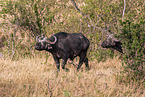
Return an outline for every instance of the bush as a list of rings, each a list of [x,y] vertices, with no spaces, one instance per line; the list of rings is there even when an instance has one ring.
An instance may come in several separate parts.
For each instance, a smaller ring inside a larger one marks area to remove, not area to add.
[[[31,57],[32,53],[34,53],[33,48],[35,44],[34,43],[35,36],[39,34],[45,34],[46,32],[46,27],[52,22],[54,18],[54,13],[58,10],[53,11],[53,5],[56,3],[52,0],[53,1],[47,0],[43,1],[37,0],[31,0],[27,1],[23,0],[13,1],[9,0],[11,1],[2,1],[2,5],[1,6],[2,10],[0,13],[0,18],[4,19],[3,20],[0,26],[1,26],[3,32],[2,34],[5,38],[6,39],[4,43],[6,47],[3,52],[5,53],[13,59],[14,56],[18,58],[21,57],[26,57],[24,56],[30,55]]]
[[[5,33],[8,37],[7,36],[8,41],[4,42],[9,48],[10,53],[13,53],[18,52],[18,56],[21,52],[21,48],[25,47],[25,49],[27,49],[26,55],[30,53],[35,44],[34,41],[36,35],[41,34],[52,34],[56,33],[60,31],[64,31],[70,33],[82,33],[88,38],[89,38],[91,44],[89,49],[89,53],[90,59],[96,59],[99,61],[105,61],[108,57],[112,57],[113,58],[115,54],[112,50],[102,50],[100,45],[104,38],[108,33],[106,33],[106,32],[118,34],[120,31],[119,19],[120,21],[122,17],[123,3],[123,1],[121,0],[116,1],[112,0],[102,0],[104,1],[98,0],[86,0],[82,1],[80,0],[76,0],[76,3],[78,7],[83,14],[84,16],[78,11],[75,8],[71,1],[65,0],[31,0],[27,1],[23,0],[11,1],[4,0],[5,2],[2,1],[2,10],[0,13],[0,17],[3,18],[4,22],[2,23],[2,27],[5,31]],[[127,3],[126,10],[126,12],[124,16],[124,19],[132,18],[135,19],[130,22],[142,19],[139,17],[144,17],[143,2],[142,0],[134,0],[132,1],[136,3],[129,2],[125,2]],[[24,54],[23,51],[22,54]],[[85,18],[88,17],[90,18]],[[24,44],[26,45],[21,45]],[[14,55],[16,54],[11,54]]]
[[[125,67],[125,71],[129,73],[130,76],[131,74],[131,76],[136,78],[136,80],[143,79],[145,74],[145,70],[144,72],[145,66],[144,68],[145,62],[145,51],[144,53],[145,49],[145,30],[144,28],[145,22],[142,18],[142,20],[138,22],[135,22],[135,23],[129,20],[126,20],[120,24],[123,26],[122,31],[122,33],[120,33],[120,37],[122,37],[124,53],[124,55],[123,59],[125,63],[127,66]]]
[[[25,30],[29,30],[30,33],[27,33],[31,35],[31,36],[35,36],[39,34],[45,33],[45,29],[46,25],[47,25],[52,22],[52,21],[54,18],[54,14],[56,10],[54,11],[51,10],[50,7],[51,9],[53,4],[54,6],[54,2],[53,0],[49,1],[51,0],[42,0],[44,1],[36,0],[31,0],[27,1],[23,0],[19,0],[17,1],[7,1],[3,9],[2,8],[4,15],[3,13],[3,18],[5,18],[8,13],[9,15],[13,17],[12,18],[10,21],[11,23],[16,25],[20,27]]]
[[[65,31],[69,33],[82,33],[87,37],[88,37],[91,43],[90,49],[90,53],[91,59],[95,59],[100,60],[98,61],[104,60],[111,55],[112,57],[111,51],[105,51],[100,49],[100,43],[101,38],[100,37],[102,32],[97,29],[93,27],[87,27],[87,23],[77,11],[71,3],[67,1],[46,0],[45,1],[35,0],[31,0],[27,1],[23,0],[20,0],[16,1],[7,1],[2,5],[2,9],[1,16],[5,21],[3,23],[3,27],[1,28],[6,29],[4,34],[11,34],[13,35],[8,35],[7,39],[8,39],[5,44],[9,49],[10,57],[11,55],[13,56],[18,55],[16,56],[23,55],[32,55],[31,53],[33,49],[31,48],[34,47],[34,40],[36,35],[41,34],[49,34],[56,33],[60,31]],[[97,26],[99,26],[103,25],[103,28],[105,28],[104,22],[100,18],[94,17],[96,15],[91,15],[94,11],[90,9],[91,13],[88,13],[93,21],[96,22],[98,18],[99,19],[98,24],[101,24]],[[86,8],[87,10],[88,6],[83,6],[82,10],[84,10],[84,13],[87,13]],[[25,50],[22,50],[23,47],[25,47]],[[104,54],[108,53],[108,55],[107,56]],[[106,20],[105,18],[106,23],[108,20],[110,19]],[[26,46],[23,46],[23,42],[24,44]],[[107,14],[107,10],[105,13]],[[78,7],[81,8],[81,6]],[[97,11],[97,9],[94,10]],[[18,52],[17,53],[17,54],[14,53]],[[95,4],[97,3],[96,1]]]

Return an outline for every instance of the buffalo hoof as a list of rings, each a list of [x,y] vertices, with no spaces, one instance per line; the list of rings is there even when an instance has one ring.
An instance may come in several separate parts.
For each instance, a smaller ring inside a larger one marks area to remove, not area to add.
[[[87,70],[90,70],[90,68],[88,67],[84,68]]]

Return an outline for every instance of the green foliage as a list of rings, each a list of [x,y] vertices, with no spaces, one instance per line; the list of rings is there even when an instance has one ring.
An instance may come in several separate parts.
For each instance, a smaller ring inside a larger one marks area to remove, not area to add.
[[[25,57],[29,55],[30,56],[32,55],[34,51],[33,47],[35,46],[34,42],[32,42],[36,35],[41,34],[45,34],[46,32],[46,27],[51,23],[54,18],[54,14],[57,10],[57,9],[54,11],[52,10],[55,3],[53,0],[52,1],[48,0],[43,1],[37,0],[31,0],[27,1],[23,0],[13,1],[9,0],[11,1],[2,1],[2,6],[1,4],[2,11],[0,17],[1,18],[3,19],[1,27],[3,31],[3,34],[2,34],[5,38],[6,39],[4,43],[7,48],[3,51],[4,55],[6,53],[8,53],[8,57],[9,55],[12,59],[17,59],[20,57]],[[15,55],[15,58],[14,57]]]
[[[19,56],[35,55],[36,52],[34,50],[35,43],[34,38],[35,40],[35,35],[42,34],[46,34],[49,36],[60,31],[64,31],[70,33],[82,33],[90,40],[90,44],[91,44],[88,52],[89,60],[93,60],[96,59],[99,61],[104,61],[109,57],[113,58],[113,57],[117,55],[112,50],[108,49],[102,49],[100,45],[107,35],[106,30],[111,33],[113,33],[117,34],[121,32],[120,28],[123,26],[119,24],[119,22],[122,18],[122,13],[124,5],[124,4],[123,0],[75,0],[76,3],[81,12],[85,15],[84,16],[79,12],[77,11],[71,1],[65,0],[27,0],[29,1],[21,0],[11,1],[3,0],[5,1],[0,1],[2,10],[0,13],[0,17],[4,19],[4,23],[3,21],[1,26],[4,30],[7,37],[8,41],[5,41],[5,46],[9,46],[9,50],[8,50],[10,54],[17,52],[15,55]],[[124,18],[129,20],[132,22],[136,22],[142,20],[143,20],[144,14],[144,2],[141,0],[132,0],[132,2],[126,1],[126,8]],[[87,15],[90,18],[86,18]],[[9,35],[12,33],[14,35]],[[89,23],[90,27],[88,25]]]
[[[121,1],[117,1],[109,0],[110,1],[104,0],[86,0],[83,2],[85,2],[84,6],[80,6],[82,10],[82,12],[90,17],[91,18],[84,18],[84,22],[87,23],[93,27],[89,28],[92,30],[90,31],[89,32],[88,37],[92,37],[90,39],[92,43],[90,44],[93,44],[91,48],[91,53],[90,55],[92,59],[97,59],[99,61],[104,61],[109,57],[113,58],[115,54],[114,55],[114,51],[107,49],[102,49],[100,46],[100,45],[106,37],[105,37],[108,33],[105,32],[108,31],[109,33],[113,33],[117,34],[119,29],[118,28],[118,21],[121,16],[121,14],[123,7],[123,2],[120,0]]]
[[[19,1],[7,1],[3,6],[3,12],[2,16],[5,20],[9,20],[12,24],[12,25],[16,25],[19,27],[15,28],[16,33],[21,33],[20,34],[23,39],[26,35],[23,31],[26,31],[27,34],[31,40],[31,41],[26,44],[32,44],[24,47],[28,48],[30,48],[26,50],[33,50],[29,47],[33,47],[34,45],[33,41],[31,36],[34,36],[40,34],[45,34],[45,33],[49,34],[56,33],[60,31],[63,31],[71,33],[82,33],[87,37],[88,37],[91,43],[90,47],[89,52],[90,59],[96,59],[99,61],[105,61],[107,57],[112,57],[112,59],[114,55],[113,51],[109,50],[102,50],[100,44],[103,40],[105,38],[101,38],[106,35],[101,29],[101,31],[94,27],[88,27],[88,23],[93,24],[103,29],[107,29],[111,30],[115,32],[116,30],[115,26],[117,25],[116,23],[114,27],[113,21],[117,21],[116,18],[115,14],[119,14],[118,10],[112,13],[112,12],[118,5],[116,4],[121,4],[121,2],[116,2],[118,3],[106,1],[104,0],[105,4],[102,1],[90,0],[83,1],[85,2],[76,1],[77,5],[83,13],[88,15],[90,16],[90,20],[86,18],[82,17],[82,16],[74,7],[70,2],[66,1],[46,0],[47,1],[33,0],[26,1],[22,0],[17,0]],[[7,14],[12,17],[10,19],[7,15]],[[20,46],[14,46],[17,47],[21,47],[19,43],[18,45]],[[18,29],[22,30],[19,32],[18,31]],[[27,51],[26,55],[29,54]],[[112,19],[115,17],[115,20]],[[16,40],[14,41],[18,41],[20,40]],[[17,51],[20,52],[22,51]]]
[[[137,80],[144,78],[144,73],[145,73],[144,69],[145,63],[145,30],[144,28],[145,22],[144,20],[138,21],[140,22],[135,22],[135,23],[129,20],[127,20],[121,23],[122,27],[123,25],[122,32],[120,35],[122,38],[124,51],[124,55],[123,59],[125,63],[127,66],[125,68],[128,73],[129,71],[129,74],[133,74],[132,77],[136,77],[136,81]]]
[[[13,24],[17,24],[17,25],[22,28],[20,29],[28,30],[31,32],[27,34],[29,34],[33,36],[40,34],[45,33],[45,28],[47,23],[47,26],[50,22],[51,23],[54,18],[54,13],[56,10],[55,11],[51,11],[51,6],[49,5],[54,5],[54,4],[53,0],[52,1],[48,0],[43,1],[37,0],[31,0],[27,1],[23,0],[20,0],[16,1],[10,1],[6,2],[5,7],[2,9],[3,15],[4,20],[6,18],[6,14],[8,14],[13,17],[10,22]]]
[[[118,26],[117,22],[121,16],[122,14],[121,15],[123,8],[123,4],[122,0],[115,1],[113,0],[86,0],[86,6],[83,7],[83,12],[88,15],[89,15],[91,19],[92,19],[95,24],[96,25],[102,28],[107,29],[108,29],[108,31],[115,33],[119,32],[118,31],[117,25]]]

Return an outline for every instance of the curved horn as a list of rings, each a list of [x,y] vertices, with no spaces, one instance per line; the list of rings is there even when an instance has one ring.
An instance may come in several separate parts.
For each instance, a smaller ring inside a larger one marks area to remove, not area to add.
[[[114,37],[114,34],[110,34],[109,33],[108,38],[110,38],[114,41],[118,42],[121,41]]]
[[[36,38],[36,42],[39,38],[39,37],[44,38],[44,36],[42,35],[38,35]]]
[[[47,40],[47,43],[54,44],[55,44],[57,40],[56,36],[52,36],[56,39],[52,42]]]
[[[118,41],[121,41],[116,38],[114,38],[113,41],[120,42]]]
[[[38,38],[42,35],[38,35],[36,38],[36,41],[38,41]]]
[[[38,35],[36,38],[36,42],[39,42],[37,41],[41,42],[46,40],[43,35]],[[41,40],[40,38],[41,36]]]

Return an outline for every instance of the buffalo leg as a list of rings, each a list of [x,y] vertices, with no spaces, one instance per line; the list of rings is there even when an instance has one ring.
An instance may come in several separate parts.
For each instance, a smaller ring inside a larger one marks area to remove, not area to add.
[[[84,61],[85,64],[87,69],[89,69],[88,60],[87,56]]]
[[[79,70],[83,63],[82,61],[79,61],[79,66],[78,64],[77,70]]]
[[[65,70],[65,65],[67,61],[67,59],[63,59],[62,62],[62,66],[61,64],[63,70],[64,68]]]
[[[55,57],[54,56],[54,60],[56,63],[57,71],[61,70],[60,69],[60,65],[59,58]]]
[[[84,61],[87,62],[86,55],[86,53],[82,52],[84,53],[81,53],[80,57],[79,64],[77,68],[78,71],[82,65]]]

